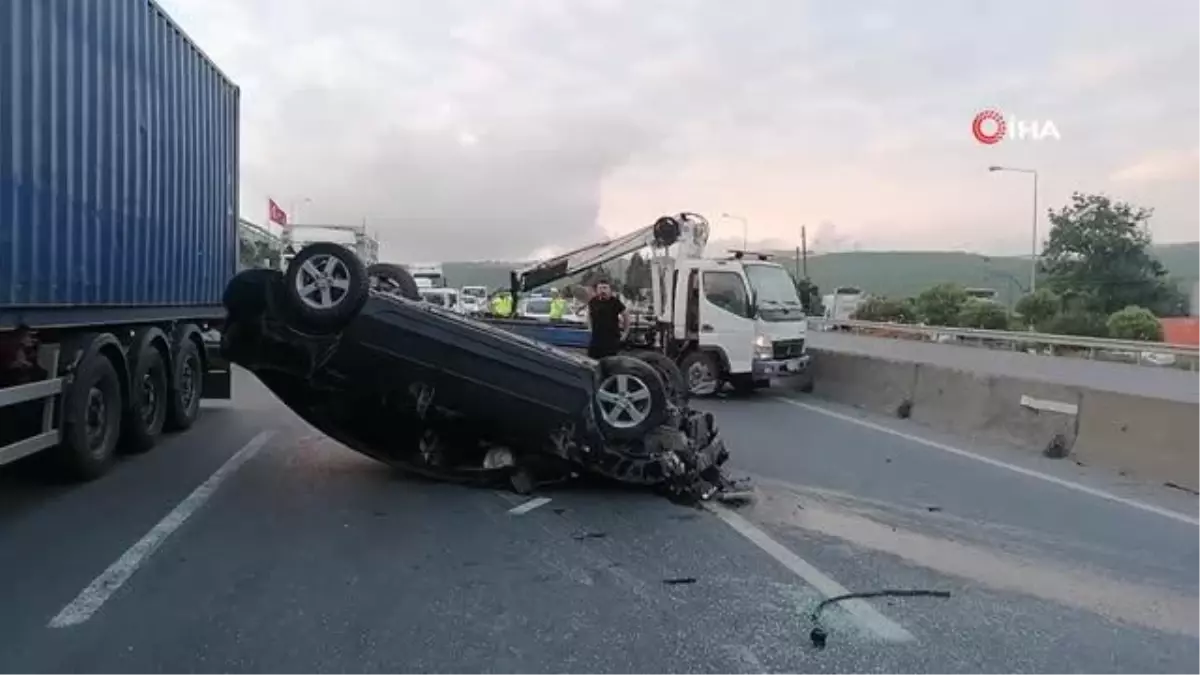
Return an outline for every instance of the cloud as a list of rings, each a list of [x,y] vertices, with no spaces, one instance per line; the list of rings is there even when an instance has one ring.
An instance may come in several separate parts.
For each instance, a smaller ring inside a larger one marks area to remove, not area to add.
[[[1200,177],[1200,149],[1194,147],[1191,151],[1177,152],[1169,151],[1148,156],[1118,170],[1112,174],[1111,179],[1114,183],[1135,183],[1189,181],[1196,182]]]
[[[441,0],[437,2],[336,0],[159,0],[243,90],[243,215],[260,221],[267,197],[300,207],[300,220],[369,225],[388,259],[521,258],[638,227],[665,212],[692,210],[710,214],[717,237],[740,239],[740,225],[718,222],[724,210],[746,215],[753,238],[792,242],[801,223],[837,223],[838,246],[929,248],[945,244],[1025,249],[1025,228],[1016,222],[1024,188],[989,177],[987,164],[1036,165],[1042,172],[1045,203],[1064,203],[1072,190],[1120,190],[1129,176],[1099,167],[1132,167],[1158,148],[1197,146],[1197,5],[1166,0],[924,1],[919,12],[897,0],[865,0],[849,3],[790,0],[675,0]],[[979,147],[970,136],[969,121],[979,109],[992,106],[1057,123],[1062,142]],[[1158,237],[1195,238],[1196,199],[1178,186],[1152,193]],[[1186,180],[1167,172],[1158,181]]]

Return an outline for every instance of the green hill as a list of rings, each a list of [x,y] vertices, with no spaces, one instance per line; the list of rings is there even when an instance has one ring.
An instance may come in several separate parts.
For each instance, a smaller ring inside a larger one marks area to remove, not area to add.
[[[825,294],[837,286],[856,286],[869,293],[897,297],[911,296],[932,285],[943,282],[958,283],[968,287],[996,288],[1000,302],[1014,302],[1028,285],[1029,262],[1027,257],[1003,256],[986,256],[974,253],[939,251],[858,251],[811,256],[807,263],[808,274]],[[1155,245],[1152,250],[1170,272],[1170,276],[1189,294],[1200,275],[1200,242]],[[485,285],[491,288],[508,287],[508,272],[516,265],[512,263],[490,262],[448,262],[444,267],[449,284],[456,287],[467,285]],[[788,252],[775,259],[792,270],[796,269],[794,253]],[[618,277],[623,273],[624,263],[608,267]]]

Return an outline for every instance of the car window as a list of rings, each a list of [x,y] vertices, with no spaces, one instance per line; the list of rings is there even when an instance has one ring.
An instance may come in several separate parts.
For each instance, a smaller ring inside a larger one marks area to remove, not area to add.
[[[745,317],[749,316],[749,306],[748,295],[741,275],[731,272],[703,272],[703,286],[706,299],[713,304],[738,316]]]
[[[550,314],[550,301],[543,299],[531,299],[527,304],[526,311],[531,314]]]
[[[422,294],[423,299],[433,305],[444,306],[445,304],[445,298],[442,294],[432,293]]]

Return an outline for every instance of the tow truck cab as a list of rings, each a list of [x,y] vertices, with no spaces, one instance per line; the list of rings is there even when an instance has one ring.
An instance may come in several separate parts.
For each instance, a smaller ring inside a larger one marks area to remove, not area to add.
[[[729,381],[739,388],[764,387],[772,380],[811,377],[806,342],[807,324],[802,305],[790,274],[781,266],[762,257],[748,260],[739,251],[728,259],[687,259],[676,261],[676,268],[669,271],[670,281],[662,286],[672,294],[670,301],[671,338],[666,350],[678,360],[694,391],[704,391],[700,380]]]

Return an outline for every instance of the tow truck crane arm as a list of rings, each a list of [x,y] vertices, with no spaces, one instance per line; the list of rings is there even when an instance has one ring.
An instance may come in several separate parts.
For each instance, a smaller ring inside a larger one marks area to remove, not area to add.
[[[663,216],[652,224],[617,238],[589,245],[509,273],[511,290],[515,302],[517,294],[569,277],[580,274],[647,247],[657,250],[665,250],[674,243],[681,243],[680,255],[693,256],[701,255],[706,244],[709,230],[708,222],[700,215],[686,212],[673,216]]]

